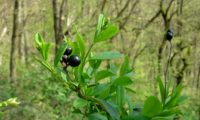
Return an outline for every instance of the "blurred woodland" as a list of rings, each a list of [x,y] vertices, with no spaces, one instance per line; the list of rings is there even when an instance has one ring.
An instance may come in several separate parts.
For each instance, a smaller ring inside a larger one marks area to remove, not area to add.
[[[169,56],[170,57],[168,78],[174,87],[183,81],[184,86],[183,95],[186,99],[182,108],[183,115],[179,120],[200,120],[200,0],[0,0],[0,102],[13,97],[17,97],[21,103],[18,107],[8,107],[0,111],[0,119],[7,120],[79,120],[80,116],[73,114],[72,109],[74,97],[73,93],[66,91],[54,83],[50,84],[47,79],[51,79],[50,75],[33,57],[38,55],[35,47],[34,36],[38,31],[47,41],[52,43],[55,47],[51,52],[51,57],[54,58],[57,46],[63,42],[64,36],[73,39],[77,29],[82,35],[87,45],[90,46],[93,33],[94,32],[99,14],[103,13],[111,21],[119,26],[119,32],[116,37],[107,42],[102,43],[95,48],[94,51],[114,50],[127,55],[130,57],[131,64],[134,68],[133,84],[132,87],[137,97],[131,97],[133,102],[142,103],[147,95],[157,95],[158,93],[156,78],[159,74],[163,80]],[[165,40],[165,34],[168,29],[174,30],[174,37],[171,42],[172,48],[171,54],[169,55],[170,43]]]

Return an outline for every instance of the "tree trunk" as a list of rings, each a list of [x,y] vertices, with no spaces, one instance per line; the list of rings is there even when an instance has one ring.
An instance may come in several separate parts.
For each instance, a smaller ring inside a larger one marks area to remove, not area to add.
[[[14,83],[16,82],[16,42],[18,35],[18,22],[19,6],[19,1],[17,0],[15,0],[14,4],[13,15],[13,26],[12,33],[11,42],[11,46],[10,61],[10,74],[11,82]]]
[[[63,15],[63,11],[65,0],[62,0],[60,7],[58,9],[57,0],[52,0],[53,14],[54,29],[55,39],[55,47],[56,45],[55,50],[55,54],[57,51],[59,43],[60,44],[63,37],[63,25],[62,21],[63,21],[62,19]]]
[[[21,62],[24,56],[24,52],[23,50],[24,44],[24,35],[23,37],[24,31],[24,24],[25,26],[24,21],[24,10],[23,12],[24,5],[23,0],[21,0],[19,4],[19,15],[18,20],[19,24],[19,28],[18,32],[19,30],[18,45],[18,53],[19,59]]]

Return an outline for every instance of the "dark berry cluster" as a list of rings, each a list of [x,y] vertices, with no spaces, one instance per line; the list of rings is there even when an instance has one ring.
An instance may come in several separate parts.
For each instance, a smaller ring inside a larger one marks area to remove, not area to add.
[[[170,29],[169,29],[166,34],[166,38],[168,41],[172,41],[171,40],[173,37],[173,31]]]
[[[62,61],[61,61],[64,67],[67,67],[65,66],[69,65],[73,67],[77,67],[76,66],[80,65],[81,61],[79,56],[77,55],[71,55],[72,51],[72,49],[73,48],[70,47],[66,48],[66,49],[62,58]]]

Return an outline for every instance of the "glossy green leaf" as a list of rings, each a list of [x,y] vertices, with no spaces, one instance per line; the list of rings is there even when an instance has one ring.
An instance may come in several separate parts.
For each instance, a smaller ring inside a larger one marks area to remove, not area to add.
[[[36,33],[35,36],[35,41],[38,46],[41,46],[44,41],[40,34],[38,33]]]
[[[121,76],[126,74],[129,68],[129,61],[128,56],[125,56],[124,59],[124,61],[121,66],[120,70],[120,74]]]
[[[72,53],[73,54],[79,55],[80,57],[80,48],[78,42],[72,42],[72,46],[71,46],[73,50]]]
[[[164,105],[164,108],[168,108],[173,107],[177,104],[177,102],[179,99],[181,92],[183,88],[183,85],[181,84],[179,84],[174,90],[172,93],[172,96],[171,96],[169,101]]]
[[[98,81],[111,76],[114,75],[113,73],[107,70],[103,70],[98,72],[97,72],[95,76],[95,80]]]
[[[79,98],[75,100],[73,104],[74,107],[77,108],[81,108],[87,105],[88,103],[89,102],[81,98]]]
[[[93,90],[94,90],[93,93],[94,91],[94,96],[97,96],[99,98],[103,98],[107,97],[110,93],[110,86],[112,85],[108,84],[100,84],[96,86],[95,86]]]
[[[79,32],[77,32],[76,37],[76,39],[78,43],[80,50],[82,60],[85,55],[85,40],[84,42],[83,38]]]
[[[122,108],[124,104],[125,100],[125,91],[123,86],[117,86],[116,93],[116,100],[119,107]]]
[[[160,113],[156,116],[166,117],[174,115],[179,114],[181,113],[180,109],[177,107],[175,107],[170,109],[164,110]]]
[[[113,120],[120,120],[120,118],[118,110],[115,108],[109,103],[104,100],[96,98],[98,99],[96,99],[106,111],[111,117]]]
[[[94,40],[95,42],[100,33],[103,25],[104,25],[105,19],[105,18],[103,14],[100,14],[99,16],[97,25],[95,35]]]
[[[142,114],[148,117],[152,117],[160,113],[161,113],[162,109],[162,105],[160,101],[155,97],[153,96],[149,96],[151,97],[148,97],[144,104],[144,108],[142,110]]]
[[[120,53],[118,52],[108,51],[110,52],[104,52],[97,54],[90,58],[93,59],[100,60],[113,59],[120,58],[124,56]]]
[[[114,80],[114,83],[115,85],[124,86],[132,84],[132,81],[129,77],[125,76],[121,76],[117,78]]]
[[[60,61],[67,47],[67,43],[65,42],[58,48],[54,61],[54,66],[56,67]]]
[[[46,62],[41,60],[38,58],[34,57],[35,59],[36,60],[42,65],[46,68],[51,72],[53,72],[53,70],[51,66]]]
[[[96,39],[94,41],[95,43],[107,40],[111,38],[117,34],[119,30],[118,31],[118,27],[113,24],[108,24],[110,25],[107,25],[105,29],[100,32],[96,37]]]
[[[91,59],[89,61],[90,66],[94,69],[98,69],[100,66],[102,61],[101,60],[97,60]]]
[[[42,46],[43,57],[45,61],[46,60],[47,61],[49,56],[49,52],[51,45],[50,43],[44,43]]]
[[[164,103],[165,101],[164,97],[165,91],[163,83],[160,77],[158,75],[157,79],[159,86],[160,93],[162,102]]]

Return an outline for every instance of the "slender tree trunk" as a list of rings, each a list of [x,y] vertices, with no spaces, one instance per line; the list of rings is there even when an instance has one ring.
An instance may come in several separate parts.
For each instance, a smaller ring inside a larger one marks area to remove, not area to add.
[[[10,61],[10,74],[11,82],[14,83],[16,82],[16,42],[18,35],[18,22],[19,6],[19,0],[15,0],[14,4],[13,15],[13,26],[12,33],[11,42],[11,46]]]
[[[60,7],[58,8],[57,0],[52,0],[53,14],[54,29],[55,39],[55,47],[56,45],[55,50],[55,54],[57,51],[59,43],[60,44],[63,37],[63,25],[62,20],[63,22],[62,18],[63,16],[63,12],[65,0],[62,0]]]
[[[24,35],[23,37],[24,31],[24,10],[23,12],[24,5],[23,0],[21,0],[19,4],[19,15],[18,19],[19,23],[19,28],[18,32],[19,30],[18,44],[18,53],[19,59],[21,62],[24,54],[23,52],[25,51],[23,51],[24,43]]]

